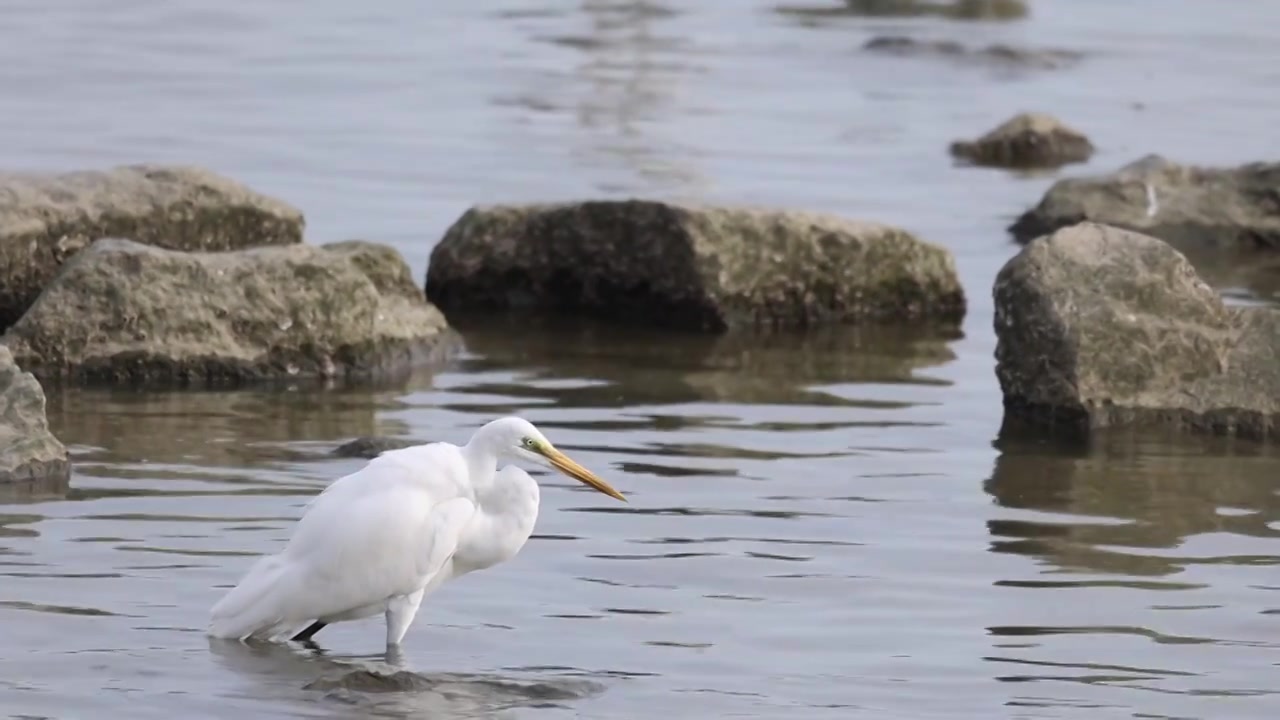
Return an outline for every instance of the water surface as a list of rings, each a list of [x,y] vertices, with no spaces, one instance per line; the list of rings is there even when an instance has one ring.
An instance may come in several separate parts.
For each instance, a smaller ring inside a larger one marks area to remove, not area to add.
[[[1025,20],[990,22],[780,12],[774,3],[499,2],[369,3],[17,2],[0,22],[0,118],[8,167],[60,170],[142,161],[201,163],[303,208],[311,242],[361,237],[395,244],[421,278],[432,245],[469,203],[586,197],[674,197],[798,207],[896,223],[954,251],[971,306],[960,336],[868,329],[792,336],[701,338],[600,327],[462,324],[468,353],[449,366],[389,388],[152,394],[104,390],[50,391],[50,419],[77,461],[70,487],[6,489],[0,512],[0,711],[14,717],[573,717],[923,718],[1274,717],[1280,590],[1280,457],[1251,444],[1113,432],[1084,447],[997,436],[1002,412],[992,367],[990,279],[1015,249],[1003,228],[1057,177],[952,166],[946,143],[981,133],[1019,110],[1049,111],[1090,134],[1100,153],[1065,175],[1108,170],[1153,151],[1187,162],[1229,164],[1262,159],[1277,146],[1279,8],[1245,0],[1138,0],[1125,3],[1039,1]],[[508,411],[524,414],[631,497],[627,506],[548,475],[537,536],[511,564],[466,578],[431,599],[389,668],[376,621],[330,627],[318,639],[323,650],[226,646],[203,637],[207,609],[259,554],[279,547],[308,497],[362,461],[332,457],[332,447],[363,434],[459,442],[484,421]],[[1084,53],[1080,63],[1054,70],[873,55],[859,49],[871,37],[888,34]],[[1271,302],[1276,284],[1268,270],[1202,262],[1207,276],[1234,302]],[[328,684],[350,672],[402,669],[401,687],[347,691]]]

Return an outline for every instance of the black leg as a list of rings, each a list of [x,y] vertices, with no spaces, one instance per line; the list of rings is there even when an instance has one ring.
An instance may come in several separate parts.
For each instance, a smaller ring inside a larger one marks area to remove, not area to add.
[[[316,621],[292,637],[290,641],[308,641],[317,633],[322,629],[327,626],[327,623]]]

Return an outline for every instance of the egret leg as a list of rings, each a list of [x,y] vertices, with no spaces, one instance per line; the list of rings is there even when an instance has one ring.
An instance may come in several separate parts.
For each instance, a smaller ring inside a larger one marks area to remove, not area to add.
[[[388,603],[386,612],[387,642],[388,647],[398,646],[409,628],[419,609],[424,593],[424,588],[413,593],[391,599]]]
[[[297,641],[304,642],[308,641],[318,632],[329,624],[317,620],[303,630],[292,637],[290,641]]]

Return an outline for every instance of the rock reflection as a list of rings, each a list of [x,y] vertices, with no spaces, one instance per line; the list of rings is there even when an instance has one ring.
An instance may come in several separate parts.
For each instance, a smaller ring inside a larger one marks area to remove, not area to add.
[[[37,502],[52,499],[65,497],[69,491],[70,484],[69,477],[52,477],[9,483],[0,483],[0,504],[9,504],[21,502]]]
[[[833,328],[803,333],[736,333],[715,337],[614,327],[604,324],[529,319],[517,324],[498,321],[457,321],[468,349],[482,358],[466,362],[475,369],[522,371],[520,383],[471,384],[465,392],[523,397],[555,396],[557,407],[627,407],[698,402],[820,406],[862,406],[868,403],[844,399],[814,387],[847,383],[943,383],[921,376],[918,371],[947,363],[955,357],[947,342],[953,337],[939,331],[879,327]],[[533,380],[586,378],[602,382],[550,389],[530,386]],[[663,417],[663,431],[707,424],[707,419]]]
[[[73,450],[75,463],[108,459],[114,462],[244,467],[260,461],[296,458],[303,452],[299,446],[285,447],[289,443],[344,440],[355,436],[405,434],[404,423],[376,418],[377,409],[395,401],[403,390],[375,389],[236,390],[230,391],[196,390],[149,392],[120,389],[68,387],[50,389],[46,410],[52,431]]]
[[[1193,265],[1200,276],[1212,287],[1220,293],[1228,304],[1258,304],[1280,306],[1280,260],[1267,254],[1252,252],[1233,252],[1217,248],[1190,248],[1178,247]]]
[[[1113,432],[1096,435],[1088,446],[1057,445],[1007,438],[1000,443],[1002,452],[984,489],[1005,507],[1069,515],[1041,520],[991,520],[992,551],[1039,556],[1063,570],[1128,574],[1132,576],[1162,576],[1174,574],[1193,564],[1280,564],[1280,557],[1248,555],[1205,557],[1174,553],[1193,535],[1223,533],[1259,538],[1278,538],[1280,531],[1270,525],[1280,519],[1280,476],[1274,473],[1280,449],[1219,438],[1165,437],[1155,433]]]

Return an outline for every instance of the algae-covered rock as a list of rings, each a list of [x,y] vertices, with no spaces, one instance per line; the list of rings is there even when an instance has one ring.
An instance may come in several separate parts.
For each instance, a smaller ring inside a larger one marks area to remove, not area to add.
[[[20,363],[38,376],[100,381],[211,382],[282,378],[364,379],[384,376],[431,360],[449,346],[444,317],[419,294],[410,297],[388,279],[399,274],[390,255],[376,247],[344,245],[332,250],[303,244],[214,253],[187,253],[116,239],[102,239],[70,260],[28,311],[3,337]]]
[[[1149,155],[1110,174],[1057,180],[1036,206],[1023,214],[1009,228],[1016,240],[1023,243],[1060,228],[1087,220],[1133,230],[1165,240],[1184,250],[1280,248],[1280,163],[1251,163],[1236,167],[1214,168],[1182,165],[1157,155]]]
[[[66,483],[70,469],[67,448],[49,431],[45,410],[45,396],[42,388],[33,375],[19,368],[8,348],[0,344],[0,485],[15,483]]]
[[[472,208],[453,224],[432,252],[426,280],[426,296],[446,312],[517,312],[587,316],[647,325],[717,331],[737,326],[799,327],[867,321],[913,321],[957,324],[965,313],[965,299],[950,252],[894,227],[809,213],[726,207],[709,207],[645,201],[593,201],[576,203]]]
[[[994,285],[997,375],[1003,393],[1006,422],[1074,432],[1117,425],[1151,425],[1260,438],[1274,437],[1280,417],[1280,310],[1257,307],[1230,308],[1199,278],[1186,258],[1160,239],[1093,223],[1081,223],[1033,241],[1001,269]]]
[[[98,171],[81,171],[58,174],[0,173],[0,329],[16,321],[55,274],[62,263],[96,239],[113,236],[176,250],[211,251],[301,242],[304,220],[298,209],[201,168],[133,165]]]

